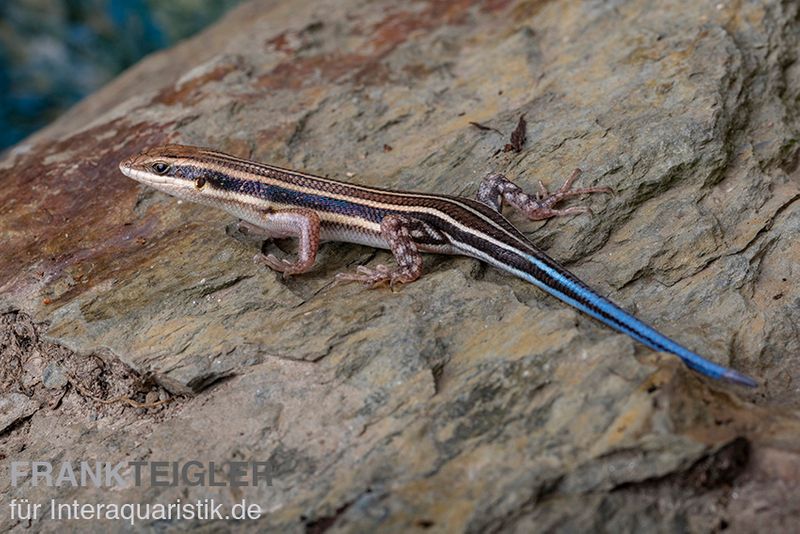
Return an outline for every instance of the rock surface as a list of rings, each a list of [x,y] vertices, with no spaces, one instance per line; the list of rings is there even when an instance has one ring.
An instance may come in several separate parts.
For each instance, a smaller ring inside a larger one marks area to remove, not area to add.
[[[202,35],[143,61],[0,160],[0,291],[3,395],[25,395],[24,412],[0,435],[1,461],[47,459],[269,461],[274,485],[251,488],[184,487],[56,488],[2,482],[3,501],[160,502],[206,498],[257,503],[268,513],[237,528],[280,531],[369,530],[723,530],[786,529],[798,522],[800,367],[800,146],[798,142],[800,20],[796,2],[647,2],[433,1],[413,2],[256,2],[245,4]],[[583,185],[611,186],[617,194],[584,200],[596,214],[535,224],[510,216],[532,239],[584,279],[661,330],[715,360],[759,378],[760,388],[745,392],[699,378],[672,358],[648,351],[511,277],[464,258],[426,257],[426,277],[392,292],[331,284],[335,272],[387,260],[387,253],[345,244],[324,245],[314,272],[288,280],[251,263],[259,245],[233,231],[229,216],[146,190],[117,172],[117,161],[141,148],[170,141],[209,146],[243,156],[371,185],[471,195],[487,171],[503,171],[529,190],[541,179],[554,186],[580,165]],[[519,153],[501,151],[521,114],[528,118],[527,143]],[[201,523],[152,521],[144,526],[171,530]],[[39,530],[60,530],[61,522],[34,521]],[[27,528],[4,513],[0,527]],[[81,523],[100,532],[117,523]]]

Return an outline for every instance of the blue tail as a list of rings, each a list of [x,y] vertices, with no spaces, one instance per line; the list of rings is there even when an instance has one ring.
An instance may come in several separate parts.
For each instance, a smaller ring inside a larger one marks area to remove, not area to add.
[[[637,319],[614,304],[596,293],[571,273],[542,253],[539,257],[529,255],[525,257],[531,265],[523,271],[512,270],[517,275],[563,301],[619,331],[628,335],[654,350],[671,353],[681,358],[688,367],[707,376],[754,388],[758,385],[755,380],[734,370],[718,365],[705,359],[668,338],[653,328]]]

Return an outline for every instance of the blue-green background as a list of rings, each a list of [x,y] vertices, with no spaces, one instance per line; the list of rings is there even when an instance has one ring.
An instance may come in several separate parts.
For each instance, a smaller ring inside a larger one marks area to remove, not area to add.
[[[215,20],[241,0],[0,0],[0,150],[13,144],[50,122],[70,106],[102,85],[146,54],[168,46],[196,32]]]

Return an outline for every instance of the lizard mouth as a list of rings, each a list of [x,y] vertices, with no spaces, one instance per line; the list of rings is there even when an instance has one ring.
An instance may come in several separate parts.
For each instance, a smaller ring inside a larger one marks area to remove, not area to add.
[[[139,156],[133,156],[122,161],[119,165],[120,171],[126,176],[139,182],[156,187],[161,186],[173,186],[177,185],[174,179],[143,170],[142,165],[137,164],[139,160]]]

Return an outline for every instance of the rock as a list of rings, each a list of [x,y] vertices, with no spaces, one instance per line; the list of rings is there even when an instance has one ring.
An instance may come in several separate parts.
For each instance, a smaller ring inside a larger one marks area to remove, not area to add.
[[[62,367],[55,363],[50,363],[44,370],[42,377],[42,382],[45,387],[49,389],[60,389],[67,385],[68,379]]]
[[[24,419],[31,416],[39,407],[38,403],[22,394],[12,392],[0,396],[0,434],[4,433],[15,424]]]
[[[129,487],[111,494],[90,488],[38,488],[29,498],[165,502],[176,499],[245,497],[268,511],[254,528],[268,531],[365,530],[714,530],[778,529],[799,519],[793,470],[772,487],[766,474],[797,463],[800,291],[797,283],[800,223],[798,5],[780,0],[738,4],[631,0],[613,3],[469,2],[356,3],[249,2],[200,36],[143,61],[43,131],[16,147],[0,162],[3,250],[0,260],[0,309],[20,309],[49,324],[46,337],[82,354],[109,353],[183,398],[152,414],[115,404],[90,421],[65,398],[63,412],[33,415],[27,434],[8,437],[31,458],[66,454],[114,461],[183,459],[268,461],[274,485],[230,491],[206,487]],[[389,260],[387,253],[345,244],[324,244],[313,272],[287,280],[251,262],[259,244],[227,230],[231,217],[142,188],[116,171],[118,160],[147,146],[170,141],[210,146],[241,156],[377,186],[473,195],[485,172],[502,171],[527,189],[560,184],[576,166],[586,171],[580,185],[613,187],[617,194],[582,199],[596,214],[534,224],[508,212],[523,232],[592,285],[668,334],[712,359],[759,378],[760,388],[748,392],[703,379],[672,358],[643,348],[510,276],[466,258],[425,257],[426,277],[394,291],[332,285],[334,273]],[[502,151],[524,113],[528,138],[520,153]]]

